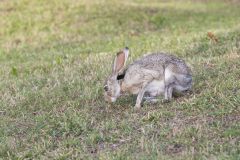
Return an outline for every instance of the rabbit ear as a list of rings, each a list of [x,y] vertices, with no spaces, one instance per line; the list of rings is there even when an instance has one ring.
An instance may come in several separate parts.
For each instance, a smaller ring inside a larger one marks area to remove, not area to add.
[[[122,51],[117,53],[117,54],[114,61],[113,66],[113,74],[118,74],[123,68],[126,63],[129,53],[129,49],[127,47]]]

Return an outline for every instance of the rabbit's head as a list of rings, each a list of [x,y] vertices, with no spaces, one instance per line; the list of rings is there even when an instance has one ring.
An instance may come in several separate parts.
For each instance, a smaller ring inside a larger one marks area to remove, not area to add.
[[[109,102],[115,102],[116,100],[120,95],[121,88],[120,84],[120,80],[122,77],[118,75],[123,71],[123,70],[127,60],[129,52],[129,50],[127,47],[122,50],[123,51],[118,52],[114,60],[112,67],[112,72],[108,78],[106,80],[104,84],[104,99]]]

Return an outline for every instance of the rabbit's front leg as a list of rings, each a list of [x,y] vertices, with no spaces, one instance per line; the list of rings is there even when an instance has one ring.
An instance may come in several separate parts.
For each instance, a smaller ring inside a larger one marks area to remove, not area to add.
[[[144,94],[146,90],[146,87],[142,87],[142,88],[139,92],[137,98],[136,103],[134,108],[137,109],[141,108],[141,104]]]

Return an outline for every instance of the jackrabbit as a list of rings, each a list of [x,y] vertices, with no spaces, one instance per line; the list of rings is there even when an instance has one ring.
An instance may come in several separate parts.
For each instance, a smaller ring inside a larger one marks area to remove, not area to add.
[[[192,85],[192,76],[191,71],[184,61],[172,55],[168,55],[164,53],[153,53],[145,56],[140,59],[135,61],[124,69],[129,53],[129,50],[126,46],[122,51],[118,52],[114,60],[112,68],[112,72],[110,76],[106,80],[104,86],[104,99],[109,102],[115,102],[122,92],[129,92],[133,94],[138,94],[135,106],[135,108],[140,108],[143,96],[147,94],[151,97],[155,97],[162,94],[165,100],[171,100],[173,92],[180,92],[185,91],[190,89]]]

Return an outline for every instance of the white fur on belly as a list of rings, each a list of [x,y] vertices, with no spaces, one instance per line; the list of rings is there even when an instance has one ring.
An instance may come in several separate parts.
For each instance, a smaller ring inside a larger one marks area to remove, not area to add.
[[[164,86],[164,81],[162,80],[160,81],[154,80],[150,83],[149,83],[146,89],[146,93],[147,92],[152,96],[156,96],[161,94],[164,93],[165,85]]]

